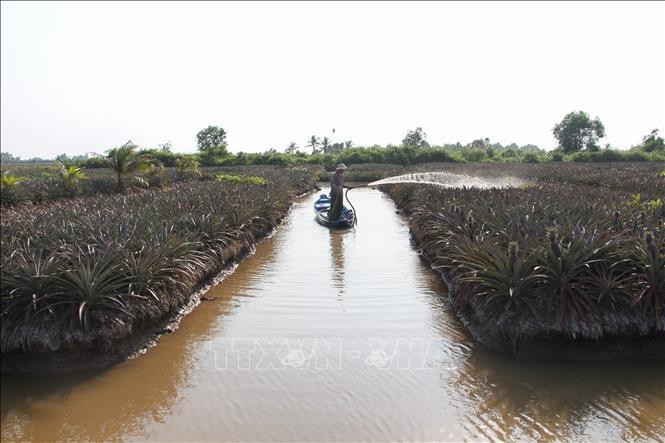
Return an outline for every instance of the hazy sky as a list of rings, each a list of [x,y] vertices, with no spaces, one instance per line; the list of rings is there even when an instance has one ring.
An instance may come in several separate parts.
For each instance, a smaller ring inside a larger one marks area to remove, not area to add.
[[[504,143],[535,144],[548,149],[555,145],[550,129],[568,112],[580,109],[601,118],[608,131],[604,143],[625,147],[636,144],[653,128],[665,129],[665,3],[458,3],[300,3],[158,3],[43,3],[1,2],[1,148],[23,158],[101,152],[130,139],[143,147],[171,141],[176,151],[194,152],[197,132],[211,123],[226,128],[231,151],[283,150],[292,140],[302,147],[310,135],[329,136],[335,127],[335,141],[352,139],[355,145],[399,143],[408,129],[422,126],[432,144],[467,142],[482,136]]]

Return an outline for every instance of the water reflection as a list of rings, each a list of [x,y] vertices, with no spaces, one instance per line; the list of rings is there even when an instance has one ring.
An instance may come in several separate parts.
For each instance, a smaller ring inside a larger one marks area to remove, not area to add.
[[[465,359],[457,376],[446,381],[447,389],[456,392],[464,392],[466,396],[464,402],[468,408],[462,421],[468,435],[499,440],[577,440],[658,439],[665,428],[665,364],[657,361],[623,361],[594,363],[518,361],[492,352],[478,346]]]
[[[98,440],[119,439],[140,432],[145,421],[161,421],[169,414],[177,399],[177,394],[189,375],[188,353],[184,346],[167,347],[173,354],[167,359],[155,358],[159,352],[144,356],[140,364],[135,361],[130,361],[111,370],[80,375],[44,377],[2,376],[2,412],[3,418],[2,441]]]
[[[334,288],[338,289],[338,295],[343,295],[345,291],[345,285],[344,278],[345,274],[344,263],[344,235],[348,233],[343,231],[330,229],[329,232],[330,248],[332,283]]]

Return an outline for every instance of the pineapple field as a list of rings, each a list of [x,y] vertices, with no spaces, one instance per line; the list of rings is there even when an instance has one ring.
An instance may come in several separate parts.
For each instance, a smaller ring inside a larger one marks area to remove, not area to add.
[[[477,340],[493,348],[520,357],[595,359],[602,354],[591,352],[600,341],[606,344],[604,352],[610,355],[664,356],[665,308],[665,178],[662,164],[638,165],[551,165],[487,166],[483,165],[463,166],[465,173],[510,174],[529,180],[524,185],[513,188],[445,188],[429,185],[407,184],[381,186],[409,216],[412,236],[446,280],[457,312]]]
[[[320,167],[257,166],[204,168],[182,166],[155,171],[154,167],[121,178],[108,168],[66,183],[64,166],[45,172],[43,168],[24,171],[21,180],[3,189],[1,273],[2,348],[3,368],[40,371],[44,366],[56,371],[77,367],[104,366],[123,359],[143,345],[189,305],[198,289],[244,255],[284,217],[297,195],[313,190],[326,171]],[[518,178],[516,187],[442,187],[419,183],[380,186],[409,217],[412,236],[448,284],[455,310],[478,342],[511,355],[579,359],[603,354],[589,351],[596,342],[613,343],[607,355],[661,356],[665,321],[665,179],[662,163],[580,164],[554,162],[546,164],[428,164],[405,168],[397,165],[352,165],[349,179],[370,180],[406,172],[443,171],[463,177],[489,179]]]
[[[72,365],[93,366],[123,359],[134,349],[120,344],[159,328],[189,303],[197,288],[207,282],[225,267],[249,252],[257,241],[271,231],[287,213],[296,196],[313,189],[316,181],[309,171],[290,168],[245,168],[215,180],[194,180],[178,182],[169,187],[79,198],[61,198],[41,204],[27,203],[2,207],[1,298],[3,368],[16,364],[24,370],[30,369],[26,364],[57,369],[62,363],[65,370]],[[206,171],[212,176],[219,171]]]

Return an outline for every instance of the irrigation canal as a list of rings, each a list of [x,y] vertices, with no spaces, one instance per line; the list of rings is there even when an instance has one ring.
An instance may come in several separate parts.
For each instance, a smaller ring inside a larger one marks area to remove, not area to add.
[[[287,221],[226,279],[207,293],[205,301],[184,319],[178,332],[165,335],[148,353],[102,372],[54,377],[2,376],[2,441],[31,440],[275,441],[516,440],[659,440],[665,433],[665,368],[660,362],[626,361],[595,364],[520,362],[491,353],[471,341],[449,307],[444,287],[410,243],[407,222],[380,191],[364,188],[349,194],[359,212],[359,225],[353,230],[331,231],[314,223],[312,205],[317,195],[304,196],[294,207]]]

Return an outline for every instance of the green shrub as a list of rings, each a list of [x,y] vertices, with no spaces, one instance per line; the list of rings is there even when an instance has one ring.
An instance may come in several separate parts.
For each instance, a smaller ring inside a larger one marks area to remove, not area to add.
[[[564,153],[560,150],[555,150],[550,153],[550,157],[551,161],[559,162],[564,161]]]
[[[222,174],[218,174],[215,179],[220,182],[225,182],[242,184],[261,185],[267,184],[265,178],[257,176],[234,175]]]
[[[176,160],[180,155],[174,153],[170,151],[166,151],[157,149],[141,149],[137,151],[137,155],[147,155],[151,158],[160,162],[163,166],[168,167],[174,167]]]
[[[462,160],[468,162],[481,162],[486,160],[486,150],[482,148],[469,148],[465,147],[458,151],[459,156],[461,156]]]
[[[626,152],[623,156],[624,160],[627,161],[640,162],[644,162],[652,160],[650,155],[646,153],[639,150],[633,150]]]
[[[98,156],[95,156],[82,161],[78,163],[78,165],[87,169],[91,169],[108,168],[108,162],[106,158]]]
[[[526,163],[538,163],[539,161],[539,157],[536,153],[530,152],[526,152],[528,153],[524,154],[523,159],[522,161]]]

